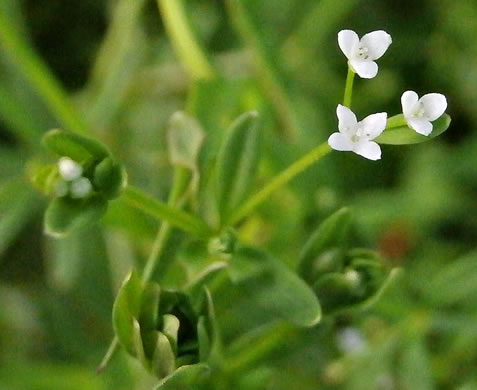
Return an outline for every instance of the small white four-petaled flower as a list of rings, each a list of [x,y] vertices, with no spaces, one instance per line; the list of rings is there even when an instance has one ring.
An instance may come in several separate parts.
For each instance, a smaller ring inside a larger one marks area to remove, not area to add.
[[[444,95],[437,93],[426,94],[419,99],[418,94],[413,91],[407,91],[402,94],[401,101],[404,116],[409,126],[419,134],[427,136],[432,132],[433,126],[431,122],[439,118],[445,111],[447,107],[447,101]]]
[[[392,42],[391,36],[386,32],[381,30],[371,32],[365,35],[360,39],[354,31],[350,30],[343,30],[338,33],[338,40],[339,46],[343,53],[348,58],[348,62],[354,72],[358,74],[362,78],[371,78],[375,77],[378,71],[378,66],[374,61],[382,57]]]
[[[351,151],[364,157],[371,160],[377,160],[381,158],[381,150],[379,145],[371,140],[379,136],[385,129],[387,121],[387,113],[378,113],[370,115],[358,122],[354,113],[348,108],[342,105],[338,105],[337,109],[338,125],[339,132],[335,132],[329,137],[328,142],[332,149],[340,151]]]

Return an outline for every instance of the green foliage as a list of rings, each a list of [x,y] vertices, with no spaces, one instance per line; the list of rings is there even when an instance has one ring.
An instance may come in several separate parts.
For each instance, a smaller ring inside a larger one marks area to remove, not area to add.
[[[472,38],[477,32],[477,4],[466,0],[417,2],[400,7],[391,2],[348,0],[300,0],[158,1],[159,5],[141,0],[81,1],[71,14],[58,2],[26,2],[0,1],[0,246],[2,268],[0,288],[0,389],[128,389],[254,390],[311,389],[363,390],[412,389],[472,390],[477,387],[476,276],[476,167],[475,104],[477,52]],[[374,80],[354,80],[353,111],[361,118],[373,112],[399,113],[401,91],[443,92],[449,100],[448,113],[433,122],[433,132],[425,138],[406,126],[402,114],[389,117],[387,129],[376,141],[383,145],[383,160],[373,164],[357,156],[316,148],[336,130],[336,105],[342,102],[347,63],[337,47],[336,33],[348,27],[360,34],[380,28],[392,33],[390,53],[379,60],[379,74]],[[72,183],[61,176],[57,159],[64,156],[77,163],[93,188],[83,199],[71,196]],[[114,335],[118,337],[102,376],[93,371]],[[46,231],[63,239],[55,241],[41,233],[42,219]],[[138,269],[120,287],[121,281],[130,269]],[[76,88],[66,90],[58,80]],[[25,181],[25,170],[34,188]]]
[[[250,112],[241,115],[231,124],[221,148],[217,157],[217,161],[216,194],[222,225],[227,224],[227,219],[232,211],[241,204],[254,182],[258,166],[260,148],[259,145],[259,124],[258,113],[254,112]]]

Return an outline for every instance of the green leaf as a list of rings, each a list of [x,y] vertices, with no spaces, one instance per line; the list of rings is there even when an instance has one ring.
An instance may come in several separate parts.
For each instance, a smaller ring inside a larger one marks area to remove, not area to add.
[[[36,166],[32,166],[29,170],[30,179],[33,186],[46,195],[54,193],[55,186],[59,178],[58,165],[56,164],[47,164],[49,165]]]
[[[178,341],[178,332],[180,327],[180,323],[179,319],[175,316],[171,314],[167,314],[163,316],[163,323],[162,330],[163,334],[167,337],[170,343],[173,352],[177,355]]]
[[[142,331],[146,331],[155,330],[158,324],[159,309],[160,295],[160,286],[156,283],[149,282],[145,285],[142,292],[141,299],[140,307],[139,316],[138,316]]]
[[[119,291],[113,306],[112,318],[114,331],[121,345],[130,353],[135,355],[136,351],[135,332],[134,326],[135,320],[139,315],[142,295],[143,291],[143,287],[140,279],[136,272],[132,271],[125,279]]]
[[[91,159],[98,160],[104,159],[110,155],[108,149],[102,144],[94,139],[78,135],[78,134],[59,129],[53,129],[45,134],[42,140],[43,143],[46,148],[61,157],[66,156],[78,162],[87,161]]]
[[[162,380],[153,390],[191,390],[196,388],[196,384],[201,380],[206,378],[210,374],[210,369],[208,365],[204,363],[199,364],[185,365],[180,367],[176,370],[170,375]]]
[[[44,220],[44,229],[47,234],[57,238],[65,235],[72,231],[88,224],[97,222],[104,214],[107,208],[107,202],[102,198],[98,196],[94,196],[83,200],[78,200],[66,198],[56,198],[51,201],[45,213]]]
[[[159,378],[163,378],[168,376],[174,371],[175,367],[175,358],[169,339],[165,335],[160,332],[158,332],[157,344],[152,361],[152,370],[155,375]]]
[[[278,260],[272,257],[266,253],[252,248],[240,248],[232,257],[230,261],[230,266],[233,270],[235,259],[239,259],[240,263],[251,262],[253,268],[258,265],[262,266],[263,271],[259,274],[254,273],[252,277],[242,281],[238,285],[250,295],[250,303],[259,306],[265,311],[272,314],[276,317],[289,321],[300,326],[312,326],[318,323],[321,318],[321,309],[320,304],[315,294],[309,286],[291,270]]]
[[[106,157],[96,166],[94,171],[93,182],[97,190],[107,199],[112,199],[118,197],[122,191],[127,185],[127,175],[123,165],[114,161],[111,157]]]
[[[351,221],[351,214],[349,208],[342,208],[324,220],[306,243],[300,255],[298,263],[298,272],[306,281],[313,282],[319,269],[313,269],[320,266],[318,258],[331,249],[339,248],[342,244],[343,239],[347,232]],[[332,253],[327,254],[334,256],[330,259],[334,262],[339,261],[339,257]],[[326,259],[321,259],[321,266],[325,266]],[[331,263],[327,266],[333,268]]]
[[[378,137],[374,141],[380,144],[402,145],[419,143],[427,141],[438,136],[448,129],[451,122],[451,117],[444,113],[440,118],[433,122],[433,132],[428,136],[424,136],[419,134],[414,130],[406,126],[393,127],[387,129]]]
[[[221,224],[225,224],[230,213],[243,201],[255,179],[259,160],[259,126],[258,113],[251,111],[240,116],[233,122],[228,131],[218,155],[217,166],[216,189],[216,193],[219,211],[221,216]]]
[[[197,163],[199,154],[205,135],[198,121],[194,118],[189,116],[182,112],[176,112],[171,118],[167,135],[168,139],[168,147],[170,162],[174,165],[178,165],[189,169],[195,172],[198,170]]]

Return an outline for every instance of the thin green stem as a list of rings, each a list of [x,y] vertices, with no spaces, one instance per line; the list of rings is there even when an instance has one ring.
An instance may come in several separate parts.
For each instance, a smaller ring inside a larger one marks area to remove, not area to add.
[[[195,80],[206,79],[214,79],[216,76],[216,72],[194,36],[188,21],[184,5],[183,0],[156,0],[163,19],[166,30],[171,40],[173,47],[190,77]]]
[[[171,224],[166,221],[163,221],[159,229],[149,256],[143,271],[142,279],[145,283],[150,280],[157,269],[161,258],[161,255],[171,232]],[[186,169],[181,167],[176,167],[174,173],[173,185],[172,187],[167,204],[169,206],[174,208],[178,206],[179,199],[182,194],[186,182],[188,182],[189,175]],[[163,271],[167,267],[163,264]]]
[[[326,142],[316,147],[304,156],[290,165],[290,166],[276,176],[261,190],[250,198],[233,214],[228,222],[231,226],[237,223],[262,203],[274,192],[294,178],[296,176],[301,173],[313,164],[329,153],[331,149],[327,142]]]
[[[351,108],[352,96],[353,87],[353,83],[355,75],[355,73],[349,65],[348,66],[348,71],[346,81],[345,90],[344,94],[343,105],[349,108]]]
[[[69,130],[81,133],[88,133],[88,126],[83,122],[63,89],[44,63],[21,37],[5,16],[3,12],[0,12],[0,47],[8,57],[17,67],[25,78],[31,85],[34,91],[39,95],[46,105],[61,123]]]
[[[157,269],[160,262],[161,256],[171,232],[172,226],[165,219],[161,224],[153,244],[153,246],[144,268],[142,278],[143,282],[149,282]],[[173,185],[166,205],[172,208],[179,207],[180,199],[185,189],[190,177],[187,169],[180,167],[176,167],[174,171]],[[99,374],[103,372],[118,349],[119,347],[119,342],[117,336],[115,336],[108,349],[103,359],[97,369],[97,373]],[[167,264],[163,264],[162,268],[164,272],[170,264],[169,261]]]
[[[166,221],[172,225],[181,229],[187,232],[195,234],[199,236],[209,236],[211,233],[209,226],[200,218],[180,210],[174,208],[165,203],[158,200],[145,193],[139,189],[129,185],[124,191],[121,198],[128,204],[160,220]]]

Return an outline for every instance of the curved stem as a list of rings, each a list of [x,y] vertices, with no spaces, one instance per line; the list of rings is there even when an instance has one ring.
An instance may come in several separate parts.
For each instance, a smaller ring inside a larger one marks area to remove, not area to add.
[[[327,142],[326,142],[318,146],[302,157],[276,176],[261,190],[250,198],[233,214],[228,222],[231,226],[237,223],[259,205],[265,201],[271,194],[294,178],[296,176],[318,161],[329,153],[331,149]]]
[[[343,105],[349,108],[351,108],[352,95],[353,87],[353,83],[355,75],[355,73],[349,65],[348,66],[348,70],[345,87],[344,97],[343,101]]]
[[[174,48],[189,76],[194,80],[207,79],[212,79],[216,77],[216,73],[213,67],[197,41],[189,25],[184,7],[183,0],[156,0],[163,19],[166,30],[170,38]]]

